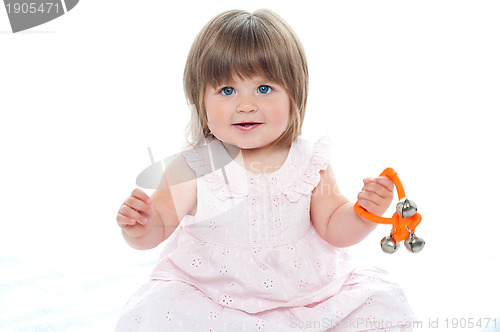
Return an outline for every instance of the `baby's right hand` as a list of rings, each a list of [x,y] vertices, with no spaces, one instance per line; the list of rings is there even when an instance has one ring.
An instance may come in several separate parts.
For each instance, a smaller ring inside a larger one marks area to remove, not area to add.
[[[136,236],[141,236],[145,231],[145,230],[153,216],[152,200],[145,192],[140,189],[135,189],[132,193],[121,206],[117,215],[117,223],[123,230]]]

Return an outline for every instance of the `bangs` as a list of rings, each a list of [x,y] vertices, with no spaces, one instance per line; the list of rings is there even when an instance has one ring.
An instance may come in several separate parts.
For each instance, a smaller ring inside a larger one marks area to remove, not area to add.
[[[300,134],[307,99],[308,79],[307,63],[302,45],[293,31],[284,20],[272,11],[265,9],[260,9],[251,14],[245,11],[232,10],[221,13],[208,22],[196,37],[188,56],[184,72],[184,89],[188,103],[191,107],[191,120],[187,130],[192,139],[193,144],[202,144],[205,139],[213,138],[208,123],[204,102],[204,94],[208,87],[218,88],[226,84],[232,84],[236,78],[247,79],[256,76],[261,76],[270,82],[281,85],[286,90],[291,102],[291,109],[289,125],[280,141],[291,141]]]
[[[200,59],[202,64],[201,80],[214,87],[233,82],[235,75],[242,79],[250,78],[257,75],[264,77],[287,88],[287,79],[283,69],[290,65],[287,59],[284,42],[285,38],[278,36],[258,17],[247,14],[244,19],[236,18],[222,26],[213,42]]]

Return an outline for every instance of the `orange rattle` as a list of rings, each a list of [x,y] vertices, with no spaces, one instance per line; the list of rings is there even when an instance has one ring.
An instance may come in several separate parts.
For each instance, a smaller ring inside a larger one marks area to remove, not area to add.
[[[397,174],[392,168],[387,168],[379,175],[390,178],[395,185],[398,195],[399,201],[396,206],[396,211],[391,218],[386,218],[372,214],[363,208],[359,206],[356,201],[354,208],[355,212],[361,217],[375,223],[388,224],[392,224],[392,230],[390,236],[384,237],[380,242],[382,250],[387,253],[394,253],[399,247],[399,242],[405,239],[405,247],[411,252],[416,253],[421,251],[425,245],[425,241],[415,235],[415,229],[421,221],[422,217],[417,211],[416,203],[406,198],[405,192],[402,183]]]

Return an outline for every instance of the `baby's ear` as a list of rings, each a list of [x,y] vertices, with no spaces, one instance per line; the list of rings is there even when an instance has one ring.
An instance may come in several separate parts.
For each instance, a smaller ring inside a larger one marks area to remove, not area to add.
[[[7,13],[13,33],[25,30],[48,22],[65,14],[75,7],[80,0],[62,0],[47,2],[42,2],[11,0],[4,0]]]

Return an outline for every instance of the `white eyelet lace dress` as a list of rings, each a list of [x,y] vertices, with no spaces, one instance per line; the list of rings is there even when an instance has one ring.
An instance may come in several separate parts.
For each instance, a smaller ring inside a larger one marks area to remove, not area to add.
[[[116,327],[117,332],[134,331],[212,331],[363,331],[379,329],[389,331],[412,330],[402,325],[415,320],[401,287],[391,282],[384,271],[376,268],[361,268],[354,266],[345,250],[331,246],[317,234],[310,220],[311,193],[320,181],[320,171],[326,169],[329,163],[329,140],[324,138],[312,143],[299,137],[293,142],[286,160],[280,169],[271,173],[258,174],[247,171],[234,160],[212,172],[213,162],[207,152],[207,146],[185,151],[184,155],[189,165],[197,174],[197,212],[195,216],[186,216],[165,244],[165,248],[148,282],[128,302]],[[215,140],[209,143],[211,151],[218,155],[227,153],[219,141]]]

